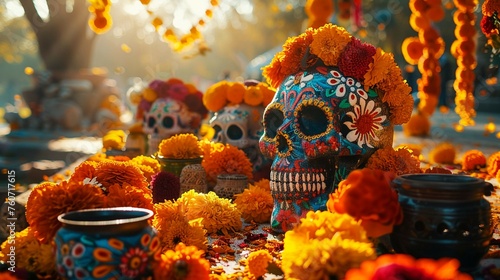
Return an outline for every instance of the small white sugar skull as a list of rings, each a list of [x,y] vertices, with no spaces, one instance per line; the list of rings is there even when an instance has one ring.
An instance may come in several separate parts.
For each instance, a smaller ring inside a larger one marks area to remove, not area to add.
[[[340,181],[346,177],[351,170],[362,167],[371,154],[379,148],[392,144],[393,126],[389,121],[389,107],[374,90],[365,91],[362,84],[354,78],[344,76],[338,68],[332,67],[317,66],[285,78],[278,88],[273,100],[266,108],[263,119],[264,133],[260,140],[260,148],[262,153],[273,159],[270,177],[274,207],[271,220],[271,227],[278,232],[283,232],[292,228],[308,211],[325,210],[329,195]]]
[[[149,135],[148,144],[148,154],[153,154],[157,152],[159,145],[162,140],[178,134],[187,133],[195,133],[196,128],[192,125],[201,122],[201,115],[195,112],[191,112],[184,103],[168,97],[165,98],[159,98],[152,103],[150,110],[144,113],[143,130],[145,133]]]
[[[266,169],[267,173],[265,177],[269,177],[268,171],[271,161],[260,152],[259,145],[259,138],[263,135],[262,116],[265,108],[261,105],[257,106],[252,106],[242,103],[243,104],[229,105],[224,107],[213,115],[209,122],[210,126],[214,129],[215,133],[213,141],[233,145],[243,150],[253,165],[254,173],[257,174],[261,170]],[[253,179],[259,179],[257,177]]]

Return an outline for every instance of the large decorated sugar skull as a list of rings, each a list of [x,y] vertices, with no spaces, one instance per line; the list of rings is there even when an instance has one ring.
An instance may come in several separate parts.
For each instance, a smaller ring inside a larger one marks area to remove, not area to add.
[[[207,107],[211,112],[213,109],[213,115],[209,122],[210,126],[214,129],[214,136],[212,140],[220,143],[229,144],[243,150],[253,165],[253,179],[258,180],[264,178],[269,178],[269,169],[271,164],[271,160],[263,155],[259,148],[259,140],[263,133],[262,117],[264,110],[274,95],[274,90],[266,84],[255,81],[246,81],[245,83],[221,81],[208,88],[204,98]]]
[[[273,159],[270,177],[274,207],[271,219],[271,227],[278,232],[283,232],[292,228],[308,211],[326,210],[326,201],[339,182],[347,176],[351,170],[362,167],[368,159],[377,149],[392,145],[393,126],[409,120],[413,105],[410,89],[403,80],[400,72],[391,55],[353,38],[342,28],[329,24],[317,29],[309,29],[306,33],[288,41],[284,48],[264,70],[264,75],[277,90],[273,100],[266,108],[263,119],[264,133],[260,140],[260,148],[262,153]]]
[[[201,126],[202,121],[206,116],[208,111],[204,106],[202,102],[202,94],[192,86],[185,84],[181,81],[176,79],[172,79],[165,81],[155,80],[149,84],[148,88],[142,91],[142,98],[138,112],[142,112],[143,122],[143,130],[148,136],[148,154],[153,154],[157,152],[158,147],[162,140],[178,134],[187,133],[197,134]]]

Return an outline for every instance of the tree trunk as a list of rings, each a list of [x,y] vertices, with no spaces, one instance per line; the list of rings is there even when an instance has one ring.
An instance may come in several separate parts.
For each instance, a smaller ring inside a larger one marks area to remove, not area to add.
[[[38,44],[39,54],[46,69],[54,73],[60,73],[76,71],[83,69],[89,68],[96,34],[92,32],[88,26],[88,19],[90,15],[87,8],[87,0],[75,0],[73,6],[67,6],[66,0],[46,0],[49,11],[49,18],[45,21],[41,18],[34,5],[33,0],[19,0],[23,7],[25,12],[25,16],[29,22],[36,36]]]

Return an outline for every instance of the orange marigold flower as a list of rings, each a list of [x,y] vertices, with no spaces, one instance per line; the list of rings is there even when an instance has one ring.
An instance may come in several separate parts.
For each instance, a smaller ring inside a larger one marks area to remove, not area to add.
[[[154,264],[154,279],[172,279],[195,280],[209,280],[210,268],[210,264],[208,260],[204,258],[204,251],[194,246],[187,246],[183,243],[179,243],[174,250],[169,250],[160,255],[160,260]]]
[[[265,179],[261,179],[253,184],[256,187],[263,189],[267,191],[270,191],[270,181],[271,180],[263,178]]]
[[[404,148],[399,149],[395,150],[391,147],[386,147],[376,151],[368,160],[365,167],[373,169],[378,169],[386,171],[391,171],[399,175],[414,173],[421,173],[420,162],[418,158],[413,155],[410,151]]]
[[[213,112],[217,112],[225,106],[227,102],[227,93],[229,90],[230,84],[226,81],[221,81],[212,85],[208,88],[203,96],[203,103],[208,110]]]
[[[50,242],[61,225],[56,218],[61,214],[72,211],[86,209],[100,208],[105,206],[105,199],[101,189],[91,184],[77,183],[64,181],[58,184],[47,182],[42,183],[33,188],[26,205],[26,218],[28,223],[33,230],[33,234],[43,243]]]
[[[309,45],[313,42],[313,29],[308,29],[296,37],[288,38],[286,42],[284,43],[283,48],[284,57],[283,58],[283,69],[287,74],[287,76],[297,72],[302,68],[304,68],[302,61],[306,55],[309,55],[308,50]],[[310,65],[305,65],[306,67]]]
[[[219,174],[242,174],[246,176],[250,181],[253,177],[253,171],[252,164],[247,156],[244,151],[236,147],[229,144],[224,145],[222,150],[211,151],[207,156],[206,154],[202,162],[202,165],[207,173],[207,177],[210,181],[215,182]]]
[[[120,207],[124,206],[133,207],[143,208],[151,210],[154,210],[152,197],[151,190],[147,190],[141,189],[127,183],[122,184],[124,185],[114,184],[108,187],[107,201],[107,207]]]
[[[140,189],[145,192],[149,191],[148,190],[148,183],[146,178],[143,174],[141,170],[134,164],[127,161],[124,162],[108,160],[97,163],[95,174],[96,180],[99,183],[101,188],[106,192],[109,187],[115,184],[123,185],[126,183]]]
[[[21,280],[23,279],[19,278],[13,273],[9,271],[3,271],[5,272],[0,272],[0,279],[7,280]]]
[[[256,86],[260,92],[262,92],[262,104],[265,108],[268,104],[270,104],[272,100],[274,97],[276,90],[270,86],[264,83],[260,83],[256,85]]]
[[[365,90],[372,87],[376,85],[386,77],[391,66],[394,61],[393,55],[389,53],[385,53],[381,48],[377,48],[376,54],[373,58],[373,62],[369,64],[369,69],[364,76],[364,82]]]
[[[447,142],[444,142],[439,144],[432,149],[429,154],[429,162],[432,164],[436,163],[439,164],[452,164],[455,162],[455,158],[457,153],[455,146],[451,143]]]
[[[500,12],[500,2],[495,0],[485,0],[482,6],[482,13],[483,15],[491,17],[494,13],[495,12]]]
[[[492,176],[496,176],[496,175],[500,169],[500,151],[498,151],[489,156],[487,160],[487,172]]]
[[[339,27],[335,28],[334,24],[328,23],[322,27],[318,28],[314,34],[314,38],[310,46],[311,53],[316,55],[321,58],[323,62],[327,65],[332,66],[337,65],[337,61],[346,45],[350,42],[351,36],[343,27]]]
[[[485,166],[487,162],[485,155],[480,151],[475,149],[471,150],[469,150],[465,152],[462,158],[462,169],[466,171],[475,170]]]
[[[86,178],[91,179],[95,177],[96,175],[96,168],[98,164],[97,161],[93,161],[87,160],[78,165],[71,176],[70,175],[69,181],[77,183],[82,183]]]
[[[267,83],[276,88],[278,88],[280,84],[290,73],[286,72],[283,68],[282,62],[285,55],[283,51],[281,51],[276,54],[268,65],[262,68],[262,74],[266,79]]]
[[[229,87],[226,93],[226,98],[229,102],[231,104],[239,104],[243,101],[245,93],[246,93],[246,89],[244,84],[239,82],[229,82]]]
[[[377,259],[364,261],[359,268],[351,268],[345,275],[345,280],[361,280],[384,279],[393,279],[398,277],[403,274],[406,275],[412,275],[412,279],[424,279],[445,280],[449,279],[464,280],[472,280],[473,278],[468,274],[460,272],[459,268],[460,264],[457,259],[447,258],[442,258],[437,260],[424,258],[416,259],[410,255],[402,254],[385,254],[379,256]]]
[[[262,276],[266,273],[267,273],[267,269],[268,265],[272,260],[273,259],[271,255],[267,250],[261,250],[254,251],[250,253],[247,259],[247,265],[246,265],[250,273],[251,274],[256,278],[258,278]]]
[[[198,137],[191,133],[186,133],[184,134],[178,134],[162,140],[159,145],[159,155],[166,158],[183,159],[198,158],[202,156],[203,152],[200,147]]]
[[[430,131],[431,124],[429,116],[426,113],[419,111],[413,114],[412,114],[408,122],[402,125],[403,131],[403,133],[407,136],[425,136],[429,135]]]
[[[257,106],[261,104],[263,100],[263,92],[261,92],[257,86],[250,86],[248,87],[247,87],[243,97],[245,103],[251,106]]]
[[[237,209],[241,211],[241,215],[245,222],[265,223],[270,221],[272,211],[274,204],[273,199],[269,190],[266,190],[256,186],[250,186],[241,193],[235,195],[236,199],[234,201]]]
[[[361,224],[365,229],[369,237],[376,237],[392,232],[393,226],[401,223],[403,217],[397,194],[391,187],[390,183],[396,177],[394,173],[373,169],[365,168],[352,171],[346,178],[340,182],[338,188],[330,197],[327,203],[328,210],[342,214],[348,214],[357,220],[361,220]]]

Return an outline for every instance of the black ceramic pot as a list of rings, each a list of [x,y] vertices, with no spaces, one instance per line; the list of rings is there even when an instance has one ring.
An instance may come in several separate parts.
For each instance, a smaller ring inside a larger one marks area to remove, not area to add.
[[[397,253],[405,253],[418,258],[431,258],[436,259],[444,257],[449,257],[459,259],[462,271],[471,271],[477,268],[481,259],[488,252],[492,231],[491,211],[489,202],[483,196],[490,190],[491,184],[481,179],[465,175],[439,174],[408,174],[397,177],[393,182],[393,187],[397,190],[404,218],[402,224],[395,227],[390,237],[392,246]]]

